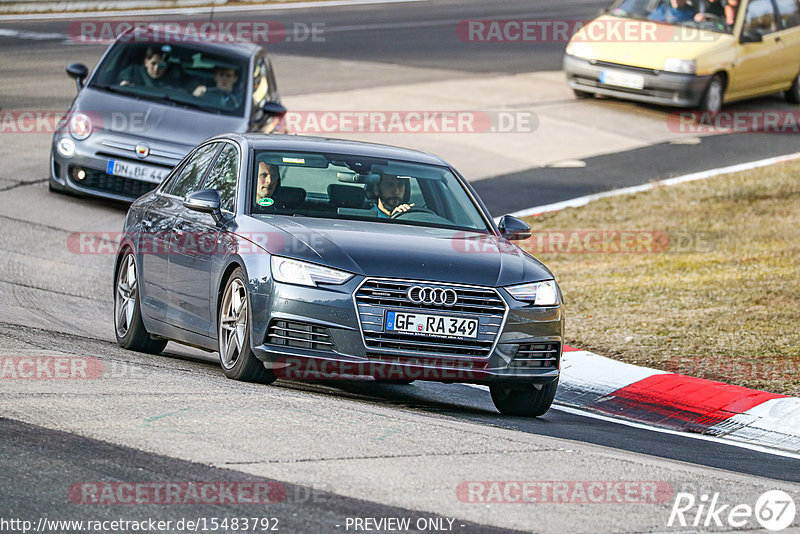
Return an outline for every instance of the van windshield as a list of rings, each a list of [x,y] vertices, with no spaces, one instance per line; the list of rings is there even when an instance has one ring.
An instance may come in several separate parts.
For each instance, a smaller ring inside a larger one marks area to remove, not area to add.
[[[609,14],[613,16],[643,20],[647,20],[676,26],[699,29],[723,33],[732,33],[733,28],[738,10],[738,0],[617,0],[609,9]],[[685,39],[693,38],[686,32]],[[700,38],[694,33],[694,39]]]

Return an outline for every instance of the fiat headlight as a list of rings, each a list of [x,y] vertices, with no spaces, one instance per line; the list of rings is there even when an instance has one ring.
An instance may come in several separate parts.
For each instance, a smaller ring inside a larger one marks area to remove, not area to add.
[[[76,140],[85,140],[91,135],[93,126],[89,117],[82,113],[75,113],[70,116],[69,123],[69,132]]]

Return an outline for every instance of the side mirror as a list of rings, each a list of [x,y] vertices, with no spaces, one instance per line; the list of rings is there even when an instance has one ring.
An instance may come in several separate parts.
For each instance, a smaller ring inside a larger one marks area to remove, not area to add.
[[[501,218],[498,227],[504,237],[511,241],[527,239],[531,237],[531,229],[529,225],[523,221],[515,217],[508,215],[506,215]]]
[[[267,101],[262,107],[263,112],[267,115],[272,116],[279,117],[283,117],[287,113],[287,109],[281,104],[277,102],[271,101]]]
[[[751,30],[742,33],[740,41],[742,43],[752,43],[763,42],[763,35],[757,31]]]
[[[79,92],[84,86],[84,81],[88,75],[89,71],[85,64],[77,63],[73,63],[66,67],[66,72],[68,76],[76,80],[76,85]]]
[[[190,210],[205,213],[211,214],[218,225],[223,219],[220,207],[221,201],[218,191],[211,189],[205,189],[188,194],[183,202],[184,207]]]

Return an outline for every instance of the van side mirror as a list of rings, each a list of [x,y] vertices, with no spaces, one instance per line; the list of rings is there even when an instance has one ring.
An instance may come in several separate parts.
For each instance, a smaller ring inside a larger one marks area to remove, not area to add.
[[[89,71],[85,64],[77,63],[73,63],[66,67],[66,72],[68,76],[75,79],[76,81],[77,90],[79,91],[83,88],[85,80],[89,73]]]
[[[527,239],[531,237],[531,229],[529,225],[523,221],[510,215],[506,215],[501,218],[498,227],[503,237],[511,241],[522,240]]]
[[[763,42],[763,35],[759,32],[755,30],[751,30],[742,33],[740,40],[741,43],[752,43]]]

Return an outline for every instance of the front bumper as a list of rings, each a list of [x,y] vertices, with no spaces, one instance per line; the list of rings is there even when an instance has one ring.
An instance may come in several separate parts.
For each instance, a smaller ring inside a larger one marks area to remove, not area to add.
[[[563,68],[567,78],[568,86],[578,91],[660,105],[691,108],[698,106],[711,80],[711,76],[701,76],[660,71],[631,67],[624,65],[589,61],[565,54],[563,62]],[[600,79],[602,71],[617,71],[640,75],[645,81],[642,89],[619,87],[601,83]]]
[[[295,286],[272,282],[270,291],[250,293],[254,316],[251,333],[254,354],[281,378],[321,380],[366,377],[389,380],[424,380],[444,382],[479,383],[503,382],[548,383],[558,379],[563,341],[563,306],[536,307],[514,300],[501,289],[497,290],[506,306],[501,326],[490,351],[482,356],[452,352],[444,354],[433,344],[426,346],[423,336],[418,350],[376,348],[365,343],[363,323],[353,296],[364,281],[364,277],[356,277],[345,285],[324,289]],[[552,361],[531,362],[523,360],[538,348],[547,349]],[[445,314],[442,308],[420,309],[421,312]],[[309,340],[305,343],[286,341],[292,338]]]
[[[143,164],[169,170],[177,164],[192,147],[185,145],[147,141],[153,155],[143,160],[135,156],[134,146],[141,141],[124,135],[100,130],[92,134],[89,138],[83,141],[74,140],[65,132],[58,132],[54,135],[51,146],[49,181],[51,189],[127,202],[132,201],[157,187],[157,183],[143,181],[111,175],[107,173],[108,162],[113,159],[128,161],[135,164]],[[74,155],[65,158],[57,149],[57,142],[64,137],[70,137],[75,145]],[[82,179],[78,179],[75,174],[75,169],[83,169],[86,176]]]

